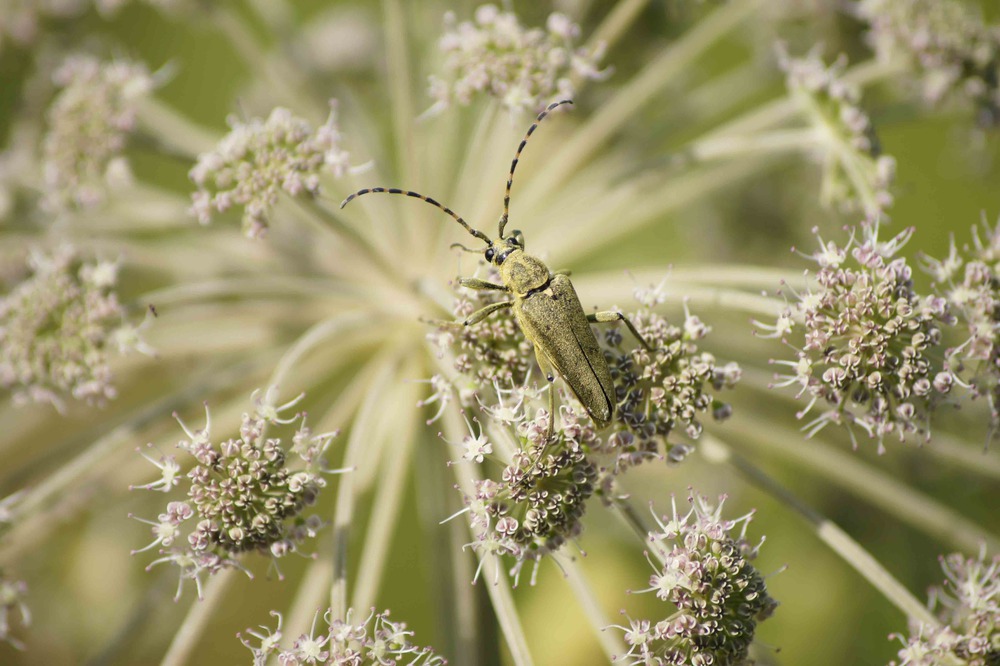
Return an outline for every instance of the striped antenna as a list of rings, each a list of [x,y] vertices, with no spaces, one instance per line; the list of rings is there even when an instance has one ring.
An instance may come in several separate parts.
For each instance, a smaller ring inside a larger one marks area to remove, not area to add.
[[[483,233],[471,227],[464,219],[449,208],[443,205],[431,198],[412,191],[395,188],[374,187],[360,190],[350,195],[341,203],[340,208],[343,208],[355,198],[371,193],[385,193],[403,195],[419,199],[428,203],[440,209],[457,221],[460,224],[473,236],[482,240],[488,245],[492,245],[491,240]]]
[[[519,146],[512,161],[505,191],[503,213],[499,222],[499,237],[503,239],[504,229],[508,220],[510,199],[513,175],[519,160],[521,153],[525,147],[528,140],[541,122],[551,111],[560,106],[566,104],[573,104],[572,100],[567,99],[552,103],[537,116],[536,120],[529,128],[525,136]]]

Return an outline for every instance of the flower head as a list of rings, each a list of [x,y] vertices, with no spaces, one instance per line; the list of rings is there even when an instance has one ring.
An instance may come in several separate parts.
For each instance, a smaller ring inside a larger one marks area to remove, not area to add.
[[[658,530],[649,533],[649,561],[654,570],[650,578],[650,587],[639,592],[653,592],[657,598],[670,604],[671,609],[663,620],[631,620],[629,628],[621,627],[631,648],[625,656],[634,659],[631,663],[694,664],[725,666],[748,664],[747,655],[758,623],[770,617],[778,604],[767,593],[763,577],[749,562],[756,557],[759,546],[751,546],[744,537],[752,513],[731,521],[720,518],[725,496],[714,506],[705,498],[692,493],[689,497],[691,508],[684,516],[678,515],[675,502],[672,515],[657,519]],[[732,532],[741,525],[738,534]]]
[[[668,460],[678,462],[691,450],[690,446],[669,438],[679,431],[690,440],[698,439],[703,429],[700,417],[709,411],[716,420],[725,420],[731,413],[729,406],[713,397],[712,392],[734,387],[741,377],[738,364],[719,365],[713,355],[699,350],[697,343],[712,330],[689,312],[686,307],[683,327],[670,324],[666,318],[645,307],[627,314],[628,318],[649,345],[648,350],[638,342],[628,329],[619,324],[596,330],[614,381],[617,404],[612,434],[595,450],[616,455],[615,470],[619,471],[657,456],[661,445],[665,447]]]
[[[1000,660],[1000,555],[988,559],[984,548],[976,558],[968,558],[957,552],[941,558],[941,564],[946,578],[943,585],[931,589],[929,608],[936,613],[942,624],[934,627],[912,622],[910,638],[895,635],[905,645],[897,654],[899,661],[890,662],[893,666],[990,666]]]
[[[0,300],[0,387],[14,390],[14,401],[50,403],[62,410],[65,397],[98,404],[117,395],[108,359],[110,350],[117,347],[121,331],[130,326],[124,319],[125,312],[114,291],[117,281],[117,262],[84,262],[71,246],[61,246],[49,255],[36,252],[28,260],[33,274]]]
[[[143,65],[126,61],[102,62],[90,56],[76,55],[66,59],[52,76],[60,90],[48,111],[48,129],[43,141],[42,165],[46,207],[53,211],[94,206],[104,200],[109,183],[118,178],[117,174],[127,167],[122,156],[128,135],[135,130],[138,102],[153,89],[153,79]]]
[[[860,88],[844,81],[842,75],[847,63],[843,55],[828,67],[815,50],[801,58],[793,58],[782,47],[778,49],[779,63],[786,74],[788,88],[818,131],[821,138],[821,150],[819,157],[824,167],[821,199],[824,205],[835,205],[846,212],[860,208],[871,217],[891,206],[893,199],[890,188],[895,177],[895,159],[883,153],[868,114],[860,107]]]
[[[492,4],[485,4],[476,9],[473,21],[457,22],[452,12],[445,15],[446,31],[438,43],[445,56],[445,77],[431,76],[429,93],[437,101],[431,111],[440,111],[454,102],[467,106],[478,92],[498,98],[503,106],[514,112],[538,112],[555,97],[572,98],[574,91],[573,77],[599,79],[605,75],[596,67],[603,54],[603,47],[591,50],[574,47],[581,28],[558,12],[550,15],[545,29],[523,27],[514,13],[502,11]]]
[[[926,258],[926,268],[937,280],[936,290],[946,301],[965,329],[966,337],[960,344],[946,351],[949,367],[958,377],[961,384],[967,387],[974,399],[984,397],[988,400],[994,429],[1000,425],[1000,300],[1000,223],[994,227],[984,223],[981,236],[978,228],[973,228],[973,245],[959,252],[952,240],[949,256],[942,260]]]
[[[265,664],[274,655],[282,666],[301,666],[327,663],[354,666],[384,666],[404,662],[411,666],[442,666],[447,662],[428,647],[419,647],[411,642],[413,632],[407,630],[404,623],[391,621],[389,610],[378,613],[373,609],[364,621],[356,622],[352,617],[355,611],[348,609],[345,619],[335,618],[331,609],[316,613],[309,633],[301,635],[294,640],[290,648],[282,648],[281,615],[273,610],[270,614],[278,618],[278,628],[273,631],[262,625],[263,634],[254,629],[246,629],[248,638],[238,635],[244,646],[251,650],[255,664]],[[259,645],[252,645],[253,640],[259,641]]]
[[[336,114],[336,105],[331,102],[331,111],[326,123],[316,129],[284,107],[275,108],[266,120],[253,119],[246,123],[230,116],[231,130],[214,151],[200,155],[189,176],[199,189],[192,196],[192,212],[203,225],[209,223],[214,213],[224,212],[235,205],[243,208],[242,222],[244,233],[251,238],[263,236],[268,226],[268,215],[278,202],[281,192],[290,196],[314,195],[319,192],[322,173],[327,173],[339,178],[349,170],[348,153],[343,149]]]
[[[520,446],[497,480],[491,478],[475,481],[475,495],[465,498],[476,539],[471,545],[485,555],[508,556],[515,560],[514,570],[517,577],[525,562],[537,562],[545,555],[556,551],[569,539],[579,534],[586,501],[596,491],[597,467],[586,457],[583,444],[595,437],[592,428],[581,425],[569,409],[561,426],[549,434],[549,413],[540,409],[534,419],[522,419],[516,428]]]
[[[268,426],[287,425],[293,421],[281,418],[278,409],[257,399],[255,411],[243,414],[239,437],[213,443],[210,418],[206,404],[206,427],[193,431],[180,421],[187,438],[177,445],[195,459],[195,464],[184,477],[179,477],[179,467],[173,457],[162,457],[159,462],[146,457],[162,471],[161,480],[137,488],[168,491],[183,481],[188,499],[169,502],[156,521],[143,521],[152,526],[154,541],[135,553],[158,547],[165,556],[156,562],[171,561],[182,568],[182,576],[200,581],[200,574],[238,565],[230,556],[249,551],[256,551],[278,558],[295,551],[302,542],[315,536],[322,523],[316,516],[303,516],[303,511],[314,503],[319,492],[325,485],[321,455],[334,435],[317,436],[299,431],[305,428],[305,414],[298,415],[300,427],[292,438],[299,446],[293,448],[305,462],[301,469],[292,466],[280,439],[264,435]]]
[[[932,410],[950,390],[952,375],[933,354],[941,348],[942,329],[953,321],[944,298],[919,295],[914,289],[907,259],[895,256],[913,232],[905,230],[887,242],[879,242],[877,225],[863,225],[859,242],[853,236],[843,248],[821,241],[821,250],[812,256],[819,267],[809,288],[787,310],[783,316],[804,329],[804,339],[794,361],[773,361],[793,368],[792,374],[776,376],[778,386],[797,385],[809,403],[797,416],[804,417],[817,402],[829,408],[806,426],[812,435],[829,423],[846,424],[853,438],[853,426],[858,426],[878,442],[881,453],[885,436],[929,432],[928,418]]]
[[[870,24],[870,39],[879,56],[886,59],[901,56],[911,61],[922,76],[922,96],[927,103],[935,104],[949,97],[965,99],[977,108],[980,124],[990,127],[1000,123],[1000,27],[985,25],[970,4],[954,0],[861,0],[857,5],[857,13]]]

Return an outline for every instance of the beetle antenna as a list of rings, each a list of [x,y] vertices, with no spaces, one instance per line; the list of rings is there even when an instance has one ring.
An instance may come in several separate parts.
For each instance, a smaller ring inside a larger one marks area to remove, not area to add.
[[[448,247],[451,249],[458,248],[466,252],[479,254],[482,253],[482,250],[472,249],[465,246],[459,243],[453,243]]]
[[[491,239],[483,233],[471,227],[464,219],[449,208],[445,206],[433,199],[424,195],[411,191],[394,188],[375,187],[360,190],[350,195],[341,203],[340,208],[342,209],[355,198],[371,193],[384,193],[404,195],[422,200],[440,209],[454,219],[460,224],[472,235],[484,241],[489,245],[492,245]]]
[[[525,136],[519,146],[512,161],[505,191],[503,213],[499,222],[499,238],[503,238],[504,229],[507,223],[509,212],[509,207],[513,176],[522,151],[525,147],[528,140],[541,122],[551,111],[560,106],[566,104],[573,104],[573,100],[568,99],[563,100],[551,103],[546,109],[539,113],[535,121],[529,128]]]

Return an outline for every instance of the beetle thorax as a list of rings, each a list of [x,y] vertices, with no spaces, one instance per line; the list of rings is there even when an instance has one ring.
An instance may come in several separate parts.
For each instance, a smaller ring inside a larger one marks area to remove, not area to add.
[[[546,265],[540,260],[526,253],[522,250],[513,250],[500,265],[499,269],[502,282],[516,295],[525,295],[532,291],[546,287],[550,279],[550,273]]]

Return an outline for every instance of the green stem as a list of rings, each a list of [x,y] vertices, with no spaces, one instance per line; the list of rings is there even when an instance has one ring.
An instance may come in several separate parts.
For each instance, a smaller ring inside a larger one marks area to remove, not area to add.
[[[408,52],[409,35],[404,17],[406,12],[400,0],[382,0],[382,8],[384,17],[386,58],[387,63],[391,117],[397,153],[399,175],[408,188],[420,191],[423,183],[417,161],[412,128],[415,116]],[[407,224],[401,232],[406,239],[405,246],[409,248],[420,248],[422,243],[426,248],[426,234],[419,235]],[[421,251],[418,256],[427,256],[427,251]]]
[[[139,126],[148,133],[153,140],[171,154],[181,157],[191,162],[195,161],[200,154],[210,151],[218,142],[221,137],[218,133],[197,124],[154,97],[146,96],[138,106],[138,116]]]
[[[924,446],[914,449],[906,449],[916,455],[927,455],[932,456],[974,474],[981,475],[1000,481],[1000,459],[986,448],[971,446],[950,436],[935,432],[931,442]],[[997,548],[990,552],[997,552]]]
[[[708,48],[757,11],[761,0],[733,0],[722,5],[675,41],[595,112],[553,158],[545,165],[545,169],[526,187],[522,198],[525,206],[531,208],[562,184],[569,174],[578,169],[602,145],[633,118],[637,111],[661,91],[677,76],[686,72]]]
[[[610,12],[606,15],[587,41],[584,48],[588,51],[592,51],[603,45],[609,52],[649,3],[649,0],[622,0],[614,5]]]
[[[761,470],[715,437],[707,434],[700,440],[699,451],[712,463],[729,465],[741,473],[754,485],[800,515],[813,529],[818,538],[826,544],[839,556],[908,617],[932,627],[941,625],[922,603],[918,600],[873,557],[837,525],[820,514],[776,482]]]
[[[302,100],[316,103],[310,104],[305,108],[296,108],[296,112],[304,116],[314,124],[324,121],[329,110],[324,100],[319,100],[308,88],[294,65],[284,61],[281,54],[265,47],[253,34],[243,17],[233,8],[214,3],[208,8],[209,15],[247,65],[249,70],[266,82],[271,97],[287,105],[291,105]]]
[[[801,433],[783,428],[745,414],[741,419],[744,438],[742,442],[761,451],[767,451],[834,483],[930,536],[964,552],[975,552],[985,543],[989,552],[1000,552],[1000,539],[948,507],[886,474],[865,464],[854,455],[814,442],[804,441]]]
[[[482,569],[481,584],[485,584],[494,611],[510,652],[513,663],[519,666],[530,666],[533,662],[511,593],[510,583],[498,557],[476,551],[476,555]],[[458,487],[465,495],[471,497],[475,495],[474,483],[480,478],[477,467],[470,475],[469,470],[471,466],[452,465]],[[447,410],[442,418],[445,432],[451,441],[460,441],[464,434],[464,427],[454,410]]]
[[[357,469],[365,454],[365,449],[372,446],[379,420],[382,415],[380,409],[393,378],[399,352],[394,349],[377,357],[370,364],[371,379],[364,398],[355,416],[346,448],[343,466],[353,470],[342,475],[339,485],[333,522],[334,548],[333,557],[333,579],[330,589],[330,607],[335,618],[345,619],[348,608],[347,582],[348,578],[348,550],[350,538],[350,528],[354,520],[355,500],[360,486]],[[378,463],[369,459],[369,464]]]
[[[612,624],[611,620],[606,616],[591,586],[581,570],[580,564],[576,558],[563,557],[558,560],[558,566],[563,573],[565,579],[590,623],[596,637],[610,663],[617,656],[625,653],[627,648],[618,633],[603,630]]]
[[[381,467],[371,514],[368,521],[352,598],[352,608],[368,608],[375,602],[389,552],[407,485],[406,475],[409,470],[416,438],[418,411],[410,409],[407,415],[394,419],[387,439],[393,446],[391,454],[381,456]],[[394,396],[383,404],[397,406],[411,406],[417,403],[416,384],[405,383],[398,386]],[[411,362],[404,366],[400,376],[408,377],[416,375],[416,364]]]
[[[181,666],[189,662],[203,634],[211,625],[211,619],[225,597],[226,592],[240,572],[230,567],[209,578],[204,587],[204,599],[193,601],[181,625],[176,632],[168,649],[161,662],[161,666]]]

